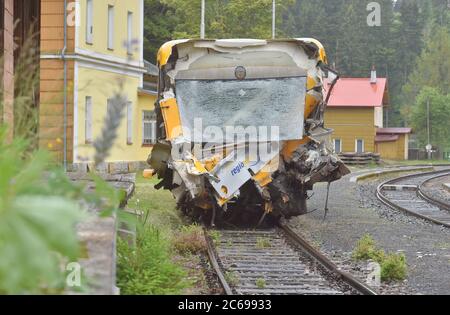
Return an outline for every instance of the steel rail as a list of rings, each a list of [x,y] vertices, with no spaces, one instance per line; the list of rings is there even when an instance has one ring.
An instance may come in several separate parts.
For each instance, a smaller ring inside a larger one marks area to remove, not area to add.
[[[439,175],[432,178],[428,179],[420,184],[418,187],[418,193],[421,198],[434,205],[445,210],[450,211],[450,204],[446,203],[439,199],[435,198],[425,191],[424,186],[432,181],[433,181],[440,178],[450,176],[450,171],[449,171],[445,174]]]
[[[208,258],[209,258],[211,265],[214,270],[214,271],[218,277],[220,283],[226,295],[233,295],[233,292],[224,275],[220,266],[217,258],[217,254],[214,247],[214,243],[212,239],[208,233],[208,229],[204,228],[204,235],[206,242]]]
[[[360,293],[364,295],[378,295],[378,293],[372,288],[366,284],[345,271],[340,270],[338,266],[335,264],[318,250],[312,246],[303,238],[296,233],[289,227],[285,224],[281,223],[280,222],[279,227],[287,238],[289,239],[302,249],[302,251],[309,255],[311,259],[318,262],[321,265],[329,272],[337,276],[340,280],[344,282],[350,286],[355,290]]]
[[[337,280],[345,283],[353,289],[363,295],[378,295],[378,293],[372,288],[348,273],[341,270],[325,256],[312,246],[305,240],[284,224],[280,224],[278,230],[282,232],[281,235],[293,244],[297,246],[300,251],[308,256],[312,260],[316,262],[323,267],[326,271],[335,276]],[[234,293],[227,281],[225,277],[219,262],[217,253],[215,249],[215,245],[206,228],[204,228],[204,233],[207,245],[207,249],[208,257],[211,263],[211,265],[218,277],[220,283],[226,295],[233,295]]]
[[[423,173],[415,174],[404,176],[389,180],[381,184],[377,188],[376,195],[379,200],[384,204],[392,209],[402,211],[406,213],[434,223],[440,225],[447,227],[450,227],[450,223],[445,222],[431,217],[417,212],[413,210],[403,207],[393,202],[382,193],[384,186],[391,185],[403,180],[412,179],[418,177],[433,175],[439,175],[443,176],[448,175],[449,171],[448,169],[446,170],[436,171],[427,173]],[[423,198],[419,192],[419,186],[418,191],[419,197]],[[423,200],[428,201],[426,198]]]

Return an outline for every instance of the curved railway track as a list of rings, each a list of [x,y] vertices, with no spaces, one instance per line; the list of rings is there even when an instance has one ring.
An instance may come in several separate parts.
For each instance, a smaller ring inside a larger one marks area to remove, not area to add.
[[[226,294],[231,295],[235,294],[242,295],[337,295],[352,294],[373,295],[377,294],[374,290],[348,273],[342,271],[332,262],[285,225],[281,224],[277,229],[260,231],[248,230],[220,230],[220,240],[213,241],[205,228],[205,234],[208,246],[208,253],[212,266],[217,274]]]
[[[387,206],[446,227],[450,227],[450,204],[445,203],[443,200],[438,199],[424,189],[425,185],[439,178],[449,176],[450,174],[450,169],[426,173],[416,174],[401,177],[387,181],[378,186],[376,194],[378,199]]]

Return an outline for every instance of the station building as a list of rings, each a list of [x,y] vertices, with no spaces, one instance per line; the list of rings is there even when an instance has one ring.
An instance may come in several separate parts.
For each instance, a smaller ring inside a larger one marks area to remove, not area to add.
[[[126,112],[120,126],[118,135],[106,163],[145,161],[155,140],[155,125],[154,104],[156,100],[156,84],[158,72],[156,67],[143,59],[144,0],[117,1],[113,0],[0,0],[0,44],[3,54],[1,80],[3,108],[0,110],[1,120],[11,127],[14,122],[14,56],[28,38],[31,30],[38,41],[32,45],[38,52],[35,62],[39,65],[40,77],[39,88],[36,94],[36,104],[39,110],[39,147],[49,150],[53,153],[57,161],[66,165],[87,164],[92,160],[94,150],[92,144],[101,131],[109,102],[119,92],[127,98]]]
[[[384,129],[384,108],[389,104],[388,81],[386,78],[378,78],[374,69],[370,78],[342,78],[338,80],[332,91],[327,109],[325,115],[325,122],[327,127],[334,130],[332,142],[336,153],[354,154],[380,153],[382,159],[397,160],[403,160],[408,159],[408,136],[412,129],[404,128]],[[326,89],[330,89],[330,83],[326,81]]]

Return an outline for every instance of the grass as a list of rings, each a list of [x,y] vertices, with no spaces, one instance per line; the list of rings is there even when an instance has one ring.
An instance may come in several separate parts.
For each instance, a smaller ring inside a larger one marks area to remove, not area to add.
[[[182,294],[183,290],[191,285],[186,279],[187,273],[179,266],[171,260],[170,250],[171,246],[170,242],[157,228],[153,227],[144,229],[138,234],[136,247],[132,247],[124,240],[118,240],[118,285],[121,289],[121,293],[125,295],[157,295]]]
[[[399,254],[391,253],[386,254],[385,251],[379,248],[374,240],[370,235],[366,234],[358,241],[352,255],[353,259],[360,261],[365,261],[372,260],[381,265],[381,280],[386,282],[393,281],[401,281],[406,279],[407,275],[407,263],[405,255],[403,253]]]
[[[197,225],[188,226],[182,227],[180,231],[176,232],[175,236],[173,239],[172,243],[177,252],[183,255],[194,255],[201,254],[206,252],[206,241],[204,237],[203,229]]]
[[[130,247],[127,241],[119,241],[118,252],[118,284],[123,294],[128,295],[168,295],[194,293],[198,286],[204,286],[204,276],[198,265],[198,255],[204,252],[206,246],[201,227],[196,225],[187,226],[176,207],[176,203],[171,193],[167,191],[154,189],[154,185],[159,181],[153,179],[149,180],[137,175],[135,194],[128,204],[131,209],[144,214],[141,225],[137,230],[137,238],[136,247]]]
[[[384,164],[389,165],[412,166],[419,165],[438,164],[449,164],[450,166],[450,161],[448,160],[417,160],[399,161],[387,160],[383,160],[384,162]]]
[[[233,272],[226,272],[224,276],[228,284],[233,287],[238,285],[240,280],[239,281],[239,277]]]
[[[270,248],[271,246],[270,240],[269,240],[265,238],[259,238],[261,237],[257,238],[256,248],[259,249],[263,249]]]
[[[221,241],[221,236],[220,232],[215,230],[211,230],[210,232],[209,230],[209,235],[213,241],[216,246],[219,246]]]
[[[266,287],[266,283],[265,279],[261,278],[260,278],[256,280],[256,285],[258,289],[264,289]]]

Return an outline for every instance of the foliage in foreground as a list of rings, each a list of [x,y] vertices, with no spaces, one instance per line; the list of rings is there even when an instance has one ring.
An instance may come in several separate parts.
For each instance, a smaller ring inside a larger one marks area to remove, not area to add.
[[[200,254],[206,252],[206,242],[203,231],[202,227],[195,225],[181,227],[181,230],[176,233],[174,238],[172,242],[174,249],[178,252],[183,255],[196,254]]]
[[[381,281],[400,281],[406,279],[407,275],[407,263],[405,255],[403,253],[399,254],[392,253],[386,254],[384,250],[378,248],[374,240],[370,235],[365,234],[358,242],[356,247],[353,252],[353,258],[356,260],[372,260],[380,264],[381,268]]]
[[[163,236],[157,228],[153,227],[146,227],[139,230],[136,242],[136,246],[130,246],[126,240],[118,240],[118,285],[123,295],[171,295],[180,294],[189,284],[185,279],[187,275],[182,268],[172,262],[170,257],[171,247],[170,241]]]
[[[42,151],[35,153],[32,157],[27,157],[28,141],[17,139],[8,145],[5,140],[6,128],[0,128],[0,258],[0,293],[7,294],[15,294],[53,292],[60,292],[64,287],[64,274],[61,263],[76,261],[79,254],[79,246],[75,231],[75,224],[85,217],[77,202],[73,198],[78,192],[63,173],[49,168],[50,157],[48,153]]]

